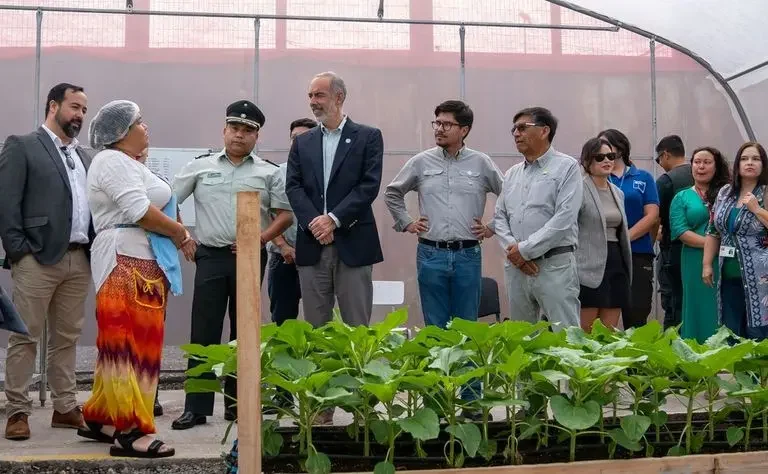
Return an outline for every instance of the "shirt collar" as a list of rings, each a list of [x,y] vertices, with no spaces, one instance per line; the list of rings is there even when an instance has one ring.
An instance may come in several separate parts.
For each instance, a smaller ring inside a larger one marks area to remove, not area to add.
[[[223,149],[217,156],[217,160],[225,159],[234,165],[234,164],[229,158],[226,153],[226,149]],[[252,151],[250,154],[245,157],[241,163],[242,164],[246,162],[249,158],[253,161],[255,162],[257,157],[256,156]]]
[[[342,119],[342,120],[337,128],[333,130],[328,129],[322,122],[320,122],[320,126],[321,132],[325,135],[336,133],[340,133],[342,132],[348,118],[345,114]]]
[[[442,157],[446,159],[452,159],[456,160],[460,159],[466,150],[466,145],[462,145],[462,146],[457,152],[456,156],[451,156],[447,151],[445,148],[441,148],[442,153]]]
[[[64,143],[62,141],[57,135],[44,124],[41,124],[42,128],[46,131],[56,147],[60,149],[60,148],[65,147]],[[77,138],[73,138],[70,143],[70,144],[65,146],[71,150],[78,146],[79,142]]]
[[[538,158],[532,163],[525,159],[524,158],[525,168],[533,165],[538,164],[538,166],[542,167],[546,166],[555,152],[554,148],[550,145],[546,152]]]

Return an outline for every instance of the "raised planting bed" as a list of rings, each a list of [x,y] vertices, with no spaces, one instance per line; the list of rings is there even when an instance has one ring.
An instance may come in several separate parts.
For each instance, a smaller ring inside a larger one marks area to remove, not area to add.
[[[768,449],[768,343],[739,339],[724,327],[704,344],[682,339],[674,330],[663,331],[657,322],[625,331],[612,331],[597,323],[590,335],[575,327],[558,333],[549,332],[546,323],[507,322],[492,325],[455,319],[447,330],[429,326],[407,340],[399,329],[407,322],[407,313],[401,309],[372,327],[351,327],[336,321],[317,329],[302,321],[288,321],[279,327],[269,325],[262,327],[262,398],[265,407],[277,409],[279,418],[292,420],[297,428],[282,428],[272,419],[261,424],[264,472],[305,472],[315,473],[367,471],[392,474],[395,470],[552,463],[570,461],[710,454]],[[236,374],[236,345],[184,346],[189,355],[203,362],[187,374],[196,375],[212,370],[222,378]],[[333,407],[354,414],[354,422],[349,428],[312,427],[316,416]],[[220,381],[191,379],[186,382],[187,391],[221,391]],[[666,403],[671,397],[681,400],[684,414],[667,414]],[[287,406],[274,402],[289,392],[297,403]]]

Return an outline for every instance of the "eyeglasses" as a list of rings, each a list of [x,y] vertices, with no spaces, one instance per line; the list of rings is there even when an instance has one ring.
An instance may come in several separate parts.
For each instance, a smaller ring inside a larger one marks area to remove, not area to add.
[[[71,170],[75,170],[76,169],[76,165],[73,159],[69,150],[67,146],[65,146],[60,147],[60,148],[65,156],[65,160],[67,165]]]
[[[617,157],[617,154],[614,152],[610,152],[608,153],[599,153],[591,155],[591,156],[594,161],[599,163],[604,161],[606,159],[610,161],[614,161]]]
[[[655,162],[659,165],[660,165],[660,162],[666,152],[662,152],[655,158]]]
[[[527,122],[525,123],[514,124],[511,129],[511,133],[514,134],[516,130],[523,134],[529,127],[543,126],[541,124],[529,122]]]
[[[458,126],[460,127],[461,125],[455,122],[432,121],[431,123],[433,130],[437,130],[441,128],[446,132],[451,130],[454,126]]]

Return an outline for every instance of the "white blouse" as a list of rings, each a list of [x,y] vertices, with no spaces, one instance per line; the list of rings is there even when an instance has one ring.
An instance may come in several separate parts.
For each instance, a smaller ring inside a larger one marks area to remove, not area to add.
[[[152,173],[146,166],[118,150],[105,150],[98,153],[93,160],[88,173],[87,182],[88,202],[91,210],[96,236],[91,248],[91,267],[95,288],[97,292],[115,267],[118,254],[143,259],[155,259],[145,230],[141,227],[115,228],[116,225],[135,224],[145,215],[151,204],[161,209],[170,201],[172,191],[170,185]]]

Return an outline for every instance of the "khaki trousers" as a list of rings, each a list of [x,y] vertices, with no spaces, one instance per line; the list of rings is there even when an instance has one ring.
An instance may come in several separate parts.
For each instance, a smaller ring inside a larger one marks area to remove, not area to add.
[[[32,255],[26,255],[19,262],[12,264],[11,272],[14,284],[13,301],[29,330],[30,336],[12,334],[9,338],[5,373],[6,414],[9,418],[18,413],[31,414],[32,404],[28,391],[34,373],[38,342],[47,320],[48,328],[48,341],[47,374],[54,410],[65,414],[76,407],[76,381],[75,377],[76,347],[84,319],[85,302],[91,282],[90,265],[83,249],[67,252],[60,262],[53,265],[40,265]]]

